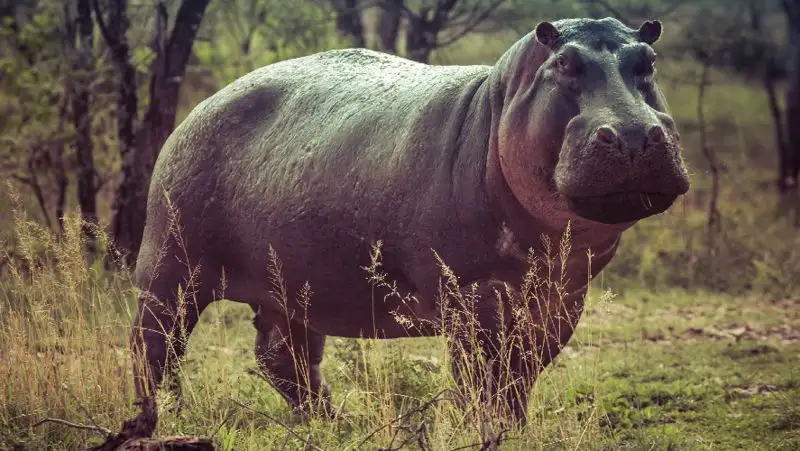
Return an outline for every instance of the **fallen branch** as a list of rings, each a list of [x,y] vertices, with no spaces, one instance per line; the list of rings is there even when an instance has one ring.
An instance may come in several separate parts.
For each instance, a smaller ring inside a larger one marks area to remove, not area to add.
[[[75,429],[89,431],[99,433],[105,438],[107,436],[111,434],[111,431],[105,428],[99,426],[93,425],[86,425],[69,422],[69,421],[57,418],[45,418],[32,425],[32,427],[35,428],[44,424],[49,423],[53,423],[69,427]]]
[[[455,448],[451,449],[451,451],[457,451],[479,447],[479,451],[485,451],[494,450],[504,441],[508,441],[512,439],[503,436],[511,431],[507,428],[502,430],[496,437],[481,442]]]

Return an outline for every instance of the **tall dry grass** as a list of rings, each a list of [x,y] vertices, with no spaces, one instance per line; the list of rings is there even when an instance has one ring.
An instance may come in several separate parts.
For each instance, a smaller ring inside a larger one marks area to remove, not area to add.
[[[33,426],[44,418],[56,418],[81,424],[115,424],[132,412],[132,393],[127,336],[130,323],[133,291],[126,273],[110,273],[103,270],[102,262],[86,260],[80,219],[75,216],[66,216],[64,235],[57,237],[19,210],[14,212],[14,253],[6,253],[0,288],[0,431],[0,443],[5,441],[25,443],[25,437],[35,434],[43,442],[57,442],[68,449],[83,443],[84,433],[50,423]]]
[[[468,445],[527,447],[557,442],[575,448],[599,435],[597,418],[604,413],[594,407],[589,416],[551,413],[565,410],[572,377],[585,381],[592,373],[592,362],[586,362],[585,373],[544,377],[529,405],[529,427],[522,431],[509,427],[497,407],[487,399],[484,383],[492,369],[508,370],[513,352],[524,340],[532,340],[537,324],[529,312],[564,293],[564,271],[570,250],[568,233],[558,245],[546,242],[544,255],[530,255],[531,267],[520,296],[498,303],[500,316],[509,314],[525,327],[500,331],[498,359],[487,363],[480,343],[487,335],[473,314],[479,301],[477,287],[460,288],[457,276],[442,262],[441,303],[447,307],[437,328],[445,335],[440,339],[425,339],[427,360],[412,360],[397,340],[330,340],[326,353],[328,378],[342,391],[333,390],[335,420],[325,421],[318,418],[296,422],[266,382],[254,386],[250,395],[244,394],[238,373],[220,361],[206,360],[209,344],[194,351],[204,362],[178,366],[186,407],[182,414],[173,411],[174,398],[164,389],[159,393],[160,435],[190,433],[212,436],[222,449],[306,448],[337,449],[413,446],[423,449],[450,449]],[[101,261],[86,260],[80,220],[75,216],[65,217],[65,232],[58,237],[27,217],[21,210],[14,210],[13,254],[7,253],[0,302],[0,426],[0,445],[75,449],[97,441],[135,413],[128,337],[138,293],[126,272],[107,273]],[[295,302],[302,306],[314,301],[312,286],[292,295],[283,288],[280,260],[276,254],[268,269],[276,294],[285,305]],[[397,291],[380,267],[380,247],[376,247],[365,275],[376,287],[391,288],[393,295],[409,297]],[[459,364],[462,378],[473,381],[471,390],[459,391],[448,368]],[[215,324],[202,327],[229,328],[210,307]],[[234,340],[218,334],[212,343],[225,347]],[[501,300],[511,292],[501,286],[494,294]],[[258,426],[253,417],[268,417],[270,424]],[[108,246],[107,238],[99,232],[101,250]],[[347,370],[332,373],[331,366],[339,364]],[[44,422],[48,418],[72,423]],[[553,280],[543,280],[540,274],[548,274]],[[269,402],[259,402],[268,392]],[[192,293],[189,285],[181,293]]]

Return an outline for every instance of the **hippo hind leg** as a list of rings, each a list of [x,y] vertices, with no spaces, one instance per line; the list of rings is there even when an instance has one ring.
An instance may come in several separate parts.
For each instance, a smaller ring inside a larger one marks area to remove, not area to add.
[[[330,391],[323,378],[320,367],[326,337],[307,328],[304,324],[289,320],[283,315],[251,305],[255,313],[253,321],[257,331],[255,350],[256,360],[262,373],[269,383],[280,393],[293,409],[309,414],[318,412],[327,415],[332,415],[330,403]]]

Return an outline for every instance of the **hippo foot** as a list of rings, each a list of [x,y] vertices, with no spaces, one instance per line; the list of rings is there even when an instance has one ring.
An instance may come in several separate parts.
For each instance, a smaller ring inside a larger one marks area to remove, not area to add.
[[[143,437],[147,438],[152,437],[156,427],[158,415],[154,397],[146,397],[135,402],[140,408],[140,413],[132,420],[124,422],[122,428],[123,432],[128,431],[135,437]]]
[[[301,404],[296,404],[291,407],[290,414],[290,421],[296,424],[307,423],[313,418],[323,419],[330,421],[334,421],[342,415],[341,409],[334,409],[331,403],[329,393],[326,389],[323,396],[308,400]]]

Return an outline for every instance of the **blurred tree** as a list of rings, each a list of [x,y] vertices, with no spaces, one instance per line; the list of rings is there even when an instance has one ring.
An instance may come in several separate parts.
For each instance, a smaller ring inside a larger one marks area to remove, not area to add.
[[[709,166],[712,181],[708,207],[707,222],[707,227],[709,243],[709,250],[714,249],[716,236],[720,226],[720,215],[718,207],[718,203],[720,188],[720,181],[721,165],[716,152],[710,143],[708,137],[708,125],[705,113],[705,102],[707,90],[709,86],[710,71],[712,66],[712,60],[709,58],[700,58],[701,70],[697,85],[697,118],[700,135],[700,144],[701,150]]]
[[[124,34],[127,23],[124,19],[124,0],[113,0],[109,24],[115,23],[103,33],[109,47],[114,47],[120,86],[119,91],[123,105],[118,104],[126,114],[118,122],[118,132],[121,137],[125,134],[125,142],[120,141],[120,150],[123,159],[122,179],[117,189],[113,205],[112,234],[118,249],[124,253],[126,264],[133,264],[141,241],[146,213],[147,196],[152,170],[161,147],[174,128],[180,90],[195,38],[210,0],[182,0],[178,9],[171,32],[168,37],[168,8],[165,0],[156,0],[156,18],[153,43],[155,54],[149,86],[149,102],[142,121],[137,128],[134,137],[127,135],[133,128],[133,119],[129,116],[135,109],[135,89],[130,89],[130,75],[124,63]]]
[[[581,0],[589,17],[598,18],[604,17],[610,15],[627,24],[632,25],[647,20],[656,19],[663,20],[683,6],[691,2],[688,0]]]
[[[708,138],[708,127],[705,112],[705,101],[708,90],[711,86],[711,68],[728,66],[733,43],[738,41],[742,33],[742,2],[737,3],[738,8],[730,8],[715,2],[708,2],[700,6],[690,21],[685,24],[682,33],[683,39],[677,43],[678,49],[688,53],[700,66],[699,74],[692,74],[697,83],[697,120],[700,137],[700,147],[708,165],[711,177],[711,187],[708,210],[707,223],[709,252],[714,252],[715,238],[721,225],[718,201],[720,189],[721,163],[715,150]]]
[[[91,15],[91,9],[90,0],[77,0],[76,31],[75,36],[76,42],[72,49],[74,53],[72,57],[73,65],[71,86],[72,114],[75,130],[75,145],[78,169],[77,179],[78,201],[84,225],[84,234],[87,241],[87,248],[90,252],[94,252],[94,240],[92,228],[97,225],[97,176],[94,165],[91,108],[91,87],[93,80],[94,61],[93,38],[94,24]]]
[[[786,95],[786,114],[788,134],[786,150],[781,157],[779,187],[782,197],[792,192],[796,197],[798,188],[798,176],[800,176],[800,0],[781,0],[786,15],[789,30],[788,39],[790,53],[788,70],[789,80]]]
[[[800,44],[799,16],[800,0],[782,0],[783,12],[777,2],[756,0],[739,0],[725,3],[705,0],[694,14],[684,34],[689,42],[690,51],[696,60],[758,82],[764,89],[768,102],[778,160],[777,188],[783,205],[787,194],[796,193],[798,173],[800,169],[800,138],[797,125],[800,121],[800,92],[798,88],[800,72],[797,67],[797,55]],[[764,24],[767,18],[785,13],[789,29],[788,49],[781,41],[777,32]],[[785,112],[781,108],[778,84],[789,75]]]
[[[567,2],[559,0],[376,0],[379,7],[378,24],[378,48],[384,52],[399,53],[398,44],[400,36],[404,35],[405,47],[403,51],[406,57],[423,62],[427,62],[435,50],[451,45],[470,33],[480,33],[489,34],[509,31],[522,35],[531,31],[537,20],[556,20],[560,18],[584,14],[579,2]]]
[[[136,143],[135,137],[138,106],[136,71],[130,60],[130,50],[126,34],[129,26],[127,7],[127,0],[108,0],[108,18],[104,19],[98,0],[92,0],[93,7],[99,28],[104,39],[109,48],[117,82],[116,116],[117,126],[117,138],[122,166],[122,178],[123,182],[118,185],[113,208],[115,212],[121,208],[118,202],[132,197],[133,193],[127,191],[132,188],[130,183],[124,183],[138,178],[133,173],[136,169],[133,150]],[[131,230],[125,230],[128,225],[122,221],[128,218],[121,214],[114,214],[111,227],[115,236],[122,235],[132,236],[136,232]]]
[[[405,0],[384,0],[380,2],[380,10],[378,24],[378,31],[379,39],[378,46],[379,50],[390,53],[397,53],[397,41],[400,30],[400,25],[403,17]]]
[[[12,44],[20,55],[24,57],[29,64],[33,64],[34,56],[24,39],[20,39],[21,31],[21,26],[18,16],[23,15],[31,16],[35,6],[34,2],[18,0],[0,0],[0,17],[9,35]]]
[[[405,20],[405,54],[408,58],[422,62],[428,62],[431,54],[436,49],[452,44],[473,31],[498,11],[501,5],[513,3],[508,0],[422,0],[418,1],[402,0],[377,0],[381,10],[379,22],[379,48],[385,51],[396,52],[401,21]]]
[[[250,54],[254,37],[255,37],[258,31],[267,21],[269,7],[272,6],[269,1],[261,0],[233,0],[230,1],[218,3],[215,6],[226,26],[226,30],[237,43],[242,55],[246,56]]]
[[[59,226],[60,233],[64,233],[64,217],[69,180],[64,159],[65,149],[65,140],[61,138],[64,134],[72,89],[72,80],[71,76],[65,76],[63,94],[60,103],[58,114],[58,120],[55,133],[56,138],[53,142],[53,170],[56,187],[56,200],[55,213]],[[69,54],[75,40],[75,31],[70,12],[69,2],[64,2],[63,7],[64,32],[65,36],[62,45],[65,54]]]
[[[473,30],[485,20],[491,16],[505,0],[437,0],[433,6],[424,1],[415,12],[404,6],[407,21],[406,34],[406,56],[413,60],[427,63],[433,50],[453,43]],[[449,32],[444,37],[441,32]]]
[[[34,1],[0,1],[0,133],[0,171],[32,191],[46,226],[52,227],[48,193],[55,191],[55,217],[60,221],[64,213],[68,182],[64,155],[67,142],[74,142],[73,135],[69,129],[70,95],[72,89],[67,75],[74,71],[69,67],[75,46],[75,0],[67,0],[39,5]]]
[[[195,85],[209,83],[218,85],[224,85],[246,73],[268,64],[289,58],[306,55],[318,51],[353,45],[352,40],[339,34],[336,27],[336,14],[329,0],[299,0],[289,3],[282,0],[230,0],[232,1],[210,3],[193,49],[195,60],[191,63],[198,71],[192,81]],[[216,86],[206,85],[209,92],[215,90]]]
[[[791,176],[787,172],[791,166],[791,153],[785,128],[784,115],[779,102],[777,83],[786,76],[785,52],[783,48],[772,38],[763,25],[766,6],[765,2],[756,0],[748,0],[750,27],[749,33],[743,33],[740,39],[731,43],[731,65],[737,72],[760,79],[767,96],[774,127],[775,140],[778,151],[779,163],[777,182],[779,192],[784,193],[791,182]]]
[[[359,0],[330,0],[333,8],[336,14],[336,23],[337,29],[341,35],[352,40],[352,45],[356,47],[365,47],[364,27],[361,15],[361,9],[363,6]]]

